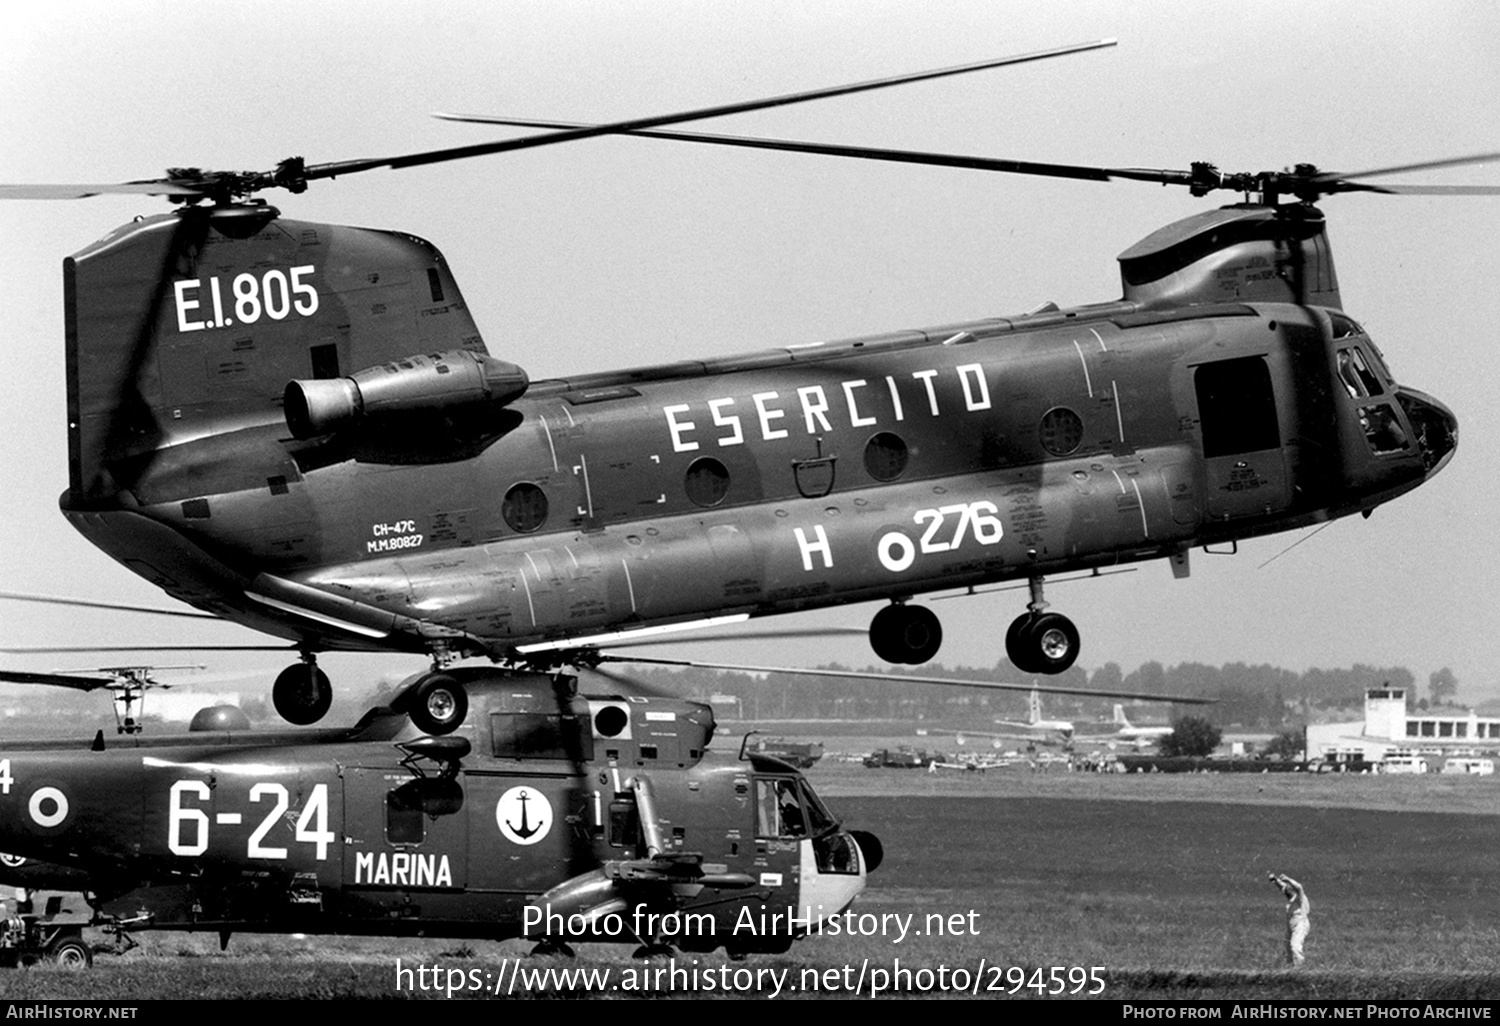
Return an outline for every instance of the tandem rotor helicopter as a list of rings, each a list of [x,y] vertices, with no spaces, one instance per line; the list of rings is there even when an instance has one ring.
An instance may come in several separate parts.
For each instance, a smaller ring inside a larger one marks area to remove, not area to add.
[[[822,90],[394,157],[315,164],[293,157],[262,173],[173,168],[160,178],[108,185],[0,186],[0,198],[70,199],[114,191],[167,197],[181,209],[129,223],[64,261],[70,482],[59,503],[69,522],[113,558],[202,613],[285,639],[301,658],[277,677],[272,701],[287,721],[310,725],[329,709],[333,688],[315,658],[330,649],[428,653],[433,668],[416,687],[411,716],[425,734],[446,735],[464,722],[468,699],[451,662],[477,656],[522,669],[599,665],[612,647],[662,633],[863,601],[888,600],[868,627],[873,651],[889,663],[922,664],[939,651],[942,625],[918,594],[1024,581],[1031,598],[1005,634],[1008,659],[1025,673],[1059,674],[1078,657],[1080,633],[1043,595],[1047,578],[1164,558],[1185,577],[1191,550],[1367,513],[1432,478],[1454,455],[1458,423],[1443,403],[1397,381],[1370,337],[1343,308],[1319,199],[1341,192],[1500,194],[1498,187],[1377,185],[1366,181],[1396,172],[1498,160],[1499,153],[1339,175],[1304,164],[1283,172],[1226,173],[1205,162],[1182,170],[1094,167],[659,131],[674,124],[1062,56],[1112,45],[1108,40]],[[1127,180],[1238,194],[1243,202],[1191,215],[1144,238],[1119,256],[1123,294],[1116,300],[797,347],[532,382],[520,367],[490,355],[442,253],[409,233],[289,220],[256,194],[380,168],[406,168],[617,133],[1094,181]]]

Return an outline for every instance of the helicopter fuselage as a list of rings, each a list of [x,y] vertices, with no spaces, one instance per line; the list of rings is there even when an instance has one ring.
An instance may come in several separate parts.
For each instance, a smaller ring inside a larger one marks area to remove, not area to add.
[[[1187,551],[1367,511],[1421,484],[1452,457],[1457,421],[1440,403],[1395,382],[1370,338],[1342,310],[1321,219],[1313,208],[1228,208],[1180,221],[1121,255],[1126,297],[1117,301],[757,353],[526,384],[524,372],[486,356],[455,283],[432,246],[404,235],[281,220],[272,207],[193,210],[127,227],[69,262],[71,486],[61,503],[71,522],[108,553],[187,603],[295,642],[304,649],[388,649],[515,658],[598,643],[639,628],[775,614],[1026,578],[1090,569],[1168,557],[1185,573]]]

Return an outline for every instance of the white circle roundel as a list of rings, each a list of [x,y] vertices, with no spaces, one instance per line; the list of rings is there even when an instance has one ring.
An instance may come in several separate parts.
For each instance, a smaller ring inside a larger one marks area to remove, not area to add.
[[[906,535],[898,531],[890,531],[877,542],[877,554],[882,566],[893,572],[902,572],[912,567],[916,554],[916,546]]]
[[[509,788],[499,799],[496,808],[496,820],[501,833],[509,840],[518,845],[530,845],[538,843],[547,836],[553,821],[553,811],[546,797],[537,789],[527,786]]]
[[[46,786],[39,788],[31,795],[28,806],[29,814],[36,824],[45,828],[56,827],[66,819],[69,811],[69,803],[63,792],[56,787]]]

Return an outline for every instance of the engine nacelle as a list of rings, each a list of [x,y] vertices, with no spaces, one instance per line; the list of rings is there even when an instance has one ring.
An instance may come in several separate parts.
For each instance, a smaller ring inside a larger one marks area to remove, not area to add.
[[[482,354],[460,349],[434,354],[418,355],[358,372],[352,376],[334,379],[292,380],[284,390],[284,416],[292,436],[303,440],[338,431],[362,420],[374,420],[409,414],[427,414],[503,408],[525,393],[530,380],[519,366]]]

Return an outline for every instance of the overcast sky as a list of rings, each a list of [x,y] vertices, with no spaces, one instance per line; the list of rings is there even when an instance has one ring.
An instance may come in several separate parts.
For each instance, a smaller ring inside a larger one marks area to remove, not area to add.
[[[466,144],[506,132],[431,120],[430,111],[457,110],[586,121],[626,118],[956,64],[1112,35],[1117,49],[700,124],[703,130],[1076,163],[1183,168],[1196,159],[1245,172],[1305,163],[1348,171],[1500,149],[1500,8],[1489,2],[1261,4],[938,2],[455,3],[46,3],[10,11],[0,53],[0,182],[108,181],[157,176],[170,165],[262,170],[295,153],[314,163]],[[1159,226],[1221,202],[1151,185],[1083,183],[604,138],[427,168],[373,172],[268,197],[295,218],[402,229],[432,240],[448,257],[491,351],[537,378],[1018,313],[1048,299],[1066,305],[1118,298],[1117,254]],[[1081,665],[1245,661],[1290,667],[1406,664],[1419,678],[1452,666],[1464,695],[1500,687],[1500,548],[1494,536],[1500,490],[1499,361],[1494,298],[1500,278],[1500,199],[1352,196],[1324,201],[1346,308],[1370,330],[1399,380],[1443,399],[1461,419],[1459,454],[1436,480],[1365,519],[1343,520],[1261,569],[1300,534],[1246,542],[1234,558],[1193,553],[1193,577],[1175,581],[1165,563],[1101,581],[1056,585],[1047,597],[1082,630]],[[56,509],[66,478],[61,260],[131,217],[166,209],[161,200],[118,197],[0,207],[0,290],[7,369],[0,376],[0,589],[159,605],[170,601],[75,534]],[[1,604],[0,642],[12,644],[255,640],[241,629]],[[991,666],[1024,591],[936,603],[947,629],[941,661]],[[693,648],[706,659],[872,662],[864,643]],[[328,657],[337,683],[421,668],[411,657]],[[1500,165],[1407,176],[1410,181],[1500,184]],[[803,616],[796,624],[867,624],[873,605]],[[267,682],[284,657],[210,658],[213,667],[256,666]],[[11,666],[81,665],[65,657],[15,657]]]

